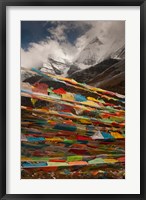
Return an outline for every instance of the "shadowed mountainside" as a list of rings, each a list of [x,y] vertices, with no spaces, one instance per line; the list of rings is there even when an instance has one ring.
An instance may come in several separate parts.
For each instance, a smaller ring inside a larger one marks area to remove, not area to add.
[[[96,65],[92,66],[89,68],[83,70],[77,71],[69,76],[69,78],[72,78],[76,80],[77,81],[81,81],[87,84],[104,89],[110,90],[116,92],[123,94],[125,94],[125,62],[124,58],[123,60],[112,59],[110,58]]]

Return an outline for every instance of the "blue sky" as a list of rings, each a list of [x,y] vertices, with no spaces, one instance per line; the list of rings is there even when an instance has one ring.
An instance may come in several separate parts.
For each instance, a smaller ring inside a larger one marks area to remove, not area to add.
[[[84,26],[80,26],[78,22],[74,21],[75,22],[68,21],[64,22],[66,21],[59,22],[55,21],[50,22],[46,21],[22,21],[21,24],[21,47],[26,50],[28,49],[30,43],[39,43],[40,41],[44,41],[50,37],[50,40],[53,36],[53,34],[52,30],[54,30],[59,26],[63,25],[67,27],[65,30],[66,39],[69,43],[74,44],[77,38],[84,34],[86,32],[91,28],[91,25],[85,23]]]

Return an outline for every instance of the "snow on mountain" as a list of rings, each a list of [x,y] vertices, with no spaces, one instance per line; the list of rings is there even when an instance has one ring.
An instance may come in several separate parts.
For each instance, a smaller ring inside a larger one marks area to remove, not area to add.
[[[100,52],[101,46],[104,44],[98,39],[100,38],[96,37],[92,39],[83,49],[78,56],[75,62],[80,64],[84,64],[85,65],[90,66],[94,64],[99,61],[100,57],[99,54],[100,56]]]
[[[111,58],[116,59],[120,59],[118,60],[125,59],[125,45],[121,46],[123,47],[116,49],[118,50],[112,53],[114,54],[111,54]]]
[[[49,52],[47,60],[41,64],[38,68],[44,73],[50,73],[56,75],[61,75],[65,77],[71,76],[71,74],[80,72],[81,74],[81,71],[87,69],[104,61],[105,60],[112,58],[110,59],[115,59],[120,60],[118,59],[123,59],[125,55],[125,51],[124,40],[117,37],[115,38],[117,39],[113,39],[113,37],[106,37],[106,39],[103,37],[99,37],[94,35],[94,36],[89,38],[88,40],[84,45],[80,51],[74,54],[74,59],[71,59],[71,58],[67,53],[66,49],[62,49],[62,54],[58,53],[54,54],[50,52]],[[25,76],[23,72],[22,74],[23,80],[28,77],[29,77],[28,73],[25,74]]]
[[[76,65],[77,63],[81,69],[84,69],[89,67],[92,65],[98,64],[99,63],[108,58],[112,57],[117,50],[118,49],[122,49],[124,45],[124,41],[119,39],[113,40],[109,38],[110,39],[106,41],[99,39],[96,35],[96,37],[89,41],[89,42],[78,55],[76,60],[75,61]]]
[[[65,77],[71,76],[71,74],[76,73],[82,73],[82,69],[83,70],[87,69],[104,61],[104,60],[111,59],[120,60],[125,58],[125,47],[121,42],[120,46],[115,45],[114,48],[109,49],[108,47],[106,51],[106,52],[102,50],[102,48],[105,49],[101,46],[107,46],[102,43],[102,41],[100,41],[98,37],[96,37],[92,39],[80,54],[80,55],[76,61],[76,62],[73,63],[70,61],[60,58],[54,59],[56,58],[48,58],[47,62],[42,65],[44,66],[40,68],[40,72],[41,71],[44,73],[50,73],[56,75],[61,75]],[[98,51],[98,55],[97,53]]]
[[[36,75],[35,72],[29,70],[29,69],[21,67],[21,81],[23,81],[28,78],[32,77]]]
[[[56,75],[61,75],[66,76],[67,74],[68,69],[69,71],[70,65],[67,61],[63,60],[63,62],[58,61],[51,58],[48,58],[48,61],[42,65],[44,66],[40,68],[40,71],[47,73],[50,73],[55,75],[58,74]]]

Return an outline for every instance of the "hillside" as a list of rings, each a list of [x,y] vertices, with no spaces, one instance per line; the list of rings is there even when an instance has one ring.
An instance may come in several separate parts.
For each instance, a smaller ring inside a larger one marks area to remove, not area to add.
[[[42,72],[34,68],[26,72],[33,75],[32,77],[28,76],[22,83],[21,88],[21,170],[21,179],[35,179],[37,178],[46,179],[54,178],[57,179],[63,178],[64,179],[91,179],[89,178],[96,179],[123,179],[125,176],[125,96],[120,94],[88,85],[84,83],[84,77],[80,78],[83,82],[78,82],[72,79],[61,76]],[[104,76],[108,76],[110,69],[106,74],[106,70],[97,75],[98,80]],[[111,62],[111,67],[119,63],[113,59]],[[90,78],[90,83],[93,84],[95,80]],[[119,69],[122,68],[122,63],[120,64]],[[103,68],[106,68],[104,64]]]

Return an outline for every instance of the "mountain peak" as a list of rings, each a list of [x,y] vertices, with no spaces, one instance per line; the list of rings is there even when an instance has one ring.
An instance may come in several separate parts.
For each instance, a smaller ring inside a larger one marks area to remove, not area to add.
[[[102,45],[103,44],[99,39],[97,36],[96,37],[92,39],[89,43],[90,45],[93,44],[97,43],[98,45]]]

